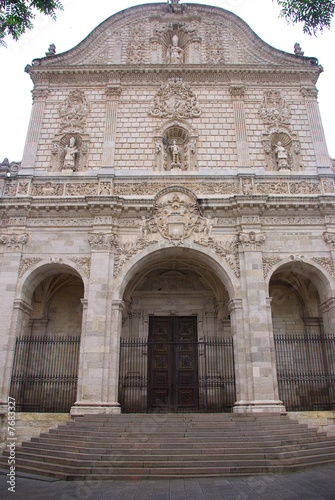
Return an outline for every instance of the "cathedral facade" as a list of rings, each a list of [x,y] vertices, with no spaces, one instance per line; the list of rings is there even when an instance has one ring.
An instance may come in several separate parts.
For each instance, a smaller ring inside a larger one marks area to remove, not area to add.
[[[32,111],[22,163],[1,173],[1,357],[2,409],[6,408],[8,397],[15,399],[20,412],[115,413],[126,411],[195,411],[280,412],[299,409],[334,409],[334,402],[335,250],[335,196],[334,169],[328,153],[318,106],[316,84],[322,69],[317,59],[304,56],[298,45],[291,55],[266,45],[239,17],[218,7],[172,2],[131,7],[105,20],[76,47],[59,55],[51,45],[46,55],[25,68],[34,84]]]

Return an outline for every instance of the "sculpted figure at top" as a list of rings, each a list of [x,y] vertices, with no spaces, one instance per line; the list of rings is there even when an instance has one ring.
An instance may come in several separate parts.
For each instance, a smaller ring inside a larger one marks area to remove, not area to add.
[[[179,36],[175,35],[172,38],[172,45],[170,44],[167,50],[167,59],[170,64],[179,64],[183,63],[183,57],[184,51],[178,45],[178,37]]]

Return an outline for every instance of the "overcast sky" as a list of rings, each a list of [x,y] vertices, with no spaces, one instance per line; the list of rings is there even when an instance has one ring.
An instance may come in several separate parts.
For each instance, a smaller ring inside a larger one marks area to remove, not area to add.
[[[101,0],[61,0],[65,11],[58,13],[56,21],[39,14],[35,21],[35,28],[16,42],[7,39],[7,48],[0,48],[0,62],[1,66],[0,93],[1,114],[0,125],[0,162],[6,157],[11,161],[21,161],[32,105],[31,92],[33,86],[29,76],[23,69],[35,58],[43,57],[50,44],[54,43],[58,54],[74,47],[82,40],[100,23],[115,13],[128,7],[141,4],[146,2],[130,0],[115,1]],[[295,26],[287,25],[286,21],[279,18],[279,8],[275,0],[216,0],[200,1],[194,0],[190,3],[208,4],[224,8],[236,14],[245,21],[260,38],[270,45],[286,52],[293,53],[295,42],[299,42],[305,56],[317,57],[324,70],[317,83],[319,94],[318,99],[330,157],[335,158],[335,124],[335,96],[334,92],[335,82],[335,18],[331,30],[326,30],[324,34],[313,37],[303,34],[301,25]]]

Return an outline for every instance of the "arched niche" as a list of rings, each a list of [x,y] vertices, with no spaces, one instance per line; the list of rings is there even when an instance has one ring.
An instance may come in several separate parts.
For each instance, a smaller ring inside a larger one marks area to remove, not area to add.
[[[178,172],[187,171],[192,171],[197,170],[197,134],[195,130],[190,130],[183,124],[179,122],[175,122],[167,125],[154,137],[156,154],[155,163],[155,169],[163,171],[174,171]]]
[[[53,142],[51,156],[51,168],[55,171],[64,171],[73,172],[86,170],[87,166],[87,158],[90,140],[88,134],[70,133],[64,133],[66,134],[56,136]]]
[[[263,135],[263,143],[267,161],[267,170],[287,172],[294,171],[300,171],[302,168],[300,153],[300,142],[297,135],[283,128],[281,129],[273,129]]]

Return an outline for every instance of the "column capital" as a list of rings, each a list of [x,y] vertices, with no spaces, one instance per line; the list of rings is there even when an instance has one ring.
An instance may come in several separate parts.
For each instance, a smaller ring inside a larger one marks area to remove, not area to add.
[[[22,234],[4,234],[0,236],[0,244],[4,244],[6,251],[11,252],[13,252],[22,251],[23,245],[27,243],[28,239],[28,235],[29,234],[26,233]]]
[[[105,91],[107,98],[112,99],[116,99],[119,97],[120,97],[122,90],[120,85],[108,85],[107,87],[106,85]]]
[[[251,232],[243,232],[239,233],[239,242],[242,246],[244,251],[250,251],[260,250],[261,245],[265,242],[265,235],[262,233],[256,233],[253,231],[249,231]]]

